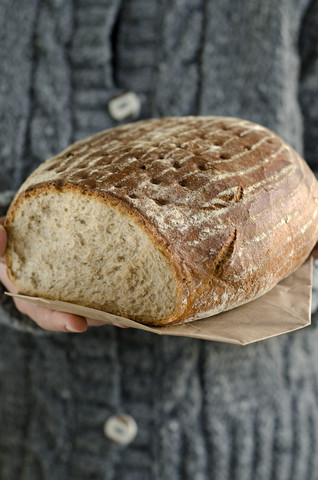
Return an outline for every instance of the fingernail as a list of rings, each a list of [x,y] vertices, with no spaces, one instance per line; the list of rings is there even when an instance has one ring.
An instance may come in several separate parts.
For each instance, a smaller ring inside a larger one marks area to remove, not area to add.
[[[1,223],[0,225],[0,231],[4,231],[5,229],[3,225]]]
[[[84,330],[80,330],[70,327],[72,326],[66,325],[65,328],[68,332],[73,333],[82,333],[83,331]]]

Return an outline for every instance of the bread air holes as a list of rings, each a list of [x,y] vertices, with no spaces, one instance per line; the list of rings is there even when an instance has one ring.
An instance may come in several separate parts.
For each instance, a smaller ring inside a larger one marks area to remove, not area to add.
[[[194,168],[198,169],[200,171],[206,171],[208,168],[208,166],[204,164],[200,163],[194,163]]]
[[[160,206],[164,206],[169,204],[169,201],[165,199],[161,198],[157,198],[159,199],[153,199],[153,200],[156,204]]]
[[[29,225],[39,225],[40,223],[40,218],[37,216],[31,215],[29,218]]]
[[[231,159],[232,155],[228,152],[222,152],[220,155],[220,159],[227,160],[227,159]]]
[[[178,182],[181,187],[186,188],[187,186],[187,181],[184,179],[183,179]]]
[[[85,245],[85,241],[83,237],[80,233],[77,232],[76,235],[78,242],[81,246],[84,246]]]
[[[30,281],[33,287],[33,288],[37,288],[38,284],[38,274],[36,272],[32,272],[30,277]]]
[[[150,184],[151,183],[155,185],[159,185],[161,182],[159,179],[155,178],[151,178],[150,180]]]
[[[222,147],[224,143],[221,139],[214,139],[216,140],[212,140],[213,146]]]
[[[182,168],[182,164],[181,166],[178,162],[174,162],[172,166],[173,168],[178,169]]]
[[[86,225],[86,221],[82,218],[75,217],[75,220],[82,225]]]

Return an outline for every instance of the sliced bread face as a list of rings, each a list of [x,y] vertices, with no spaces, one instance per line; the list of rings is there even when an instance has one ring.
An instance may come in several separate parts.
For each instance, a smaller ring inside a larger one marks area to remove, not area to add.
[[[21,292],[50,299],[67,301],[121,315],[140,321],[146,318],[149,323],[155,323],[171,315],[176,305],[176,277],[174,269],[165,255],[155,246],[146,232],[128,216],[106,202],[93,196],[86,195],[73,189],[59,191],[51,188],[27,197],[18,203],[10,228],[10,242],[7,254],[10,266],[10,275]]]

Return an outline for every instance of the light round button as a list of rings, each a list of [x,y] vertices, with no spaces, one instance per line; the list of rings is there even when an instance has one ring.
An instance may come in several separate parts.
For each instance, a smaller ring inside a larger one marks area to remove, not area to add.
[[[122,121],[131,118],[136,118],[139,114],[141,107],[141,102],[139,97],[135,93],[130,91],[126,91],[114,97],[109,101],[108,105],[108,109],[111,116],[114,120],[118,121]]]
[[[138,429],[137,425],[135,421],[131,416],[124,414],[117,414],[119,415],[114,415],[108,418],[104,425],[104,433],[106,437],[117,443],[121,445],[127,445],[133,441],[137,434]]]

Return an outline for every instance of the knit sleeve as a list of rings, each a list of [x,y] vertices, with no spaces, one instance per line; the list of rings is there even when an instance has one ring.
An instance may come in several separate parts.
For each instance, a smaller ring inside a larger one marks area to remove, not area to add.
[[[300,70],[299,79],[299,100],[303,118],[303,127],[304,157],[318,178],[318,78],[318,0],[311,0],[304,15],[299,38]],[[318,264],[315,260],[313,275],[313,284],[312,313],[318,310]]]
[[[311,0],[304,16],[299,39],[300,66],[299,87],[299,99],[303,117],[304,141],[304,157],[318,177],[318,82],[318,0]]]

